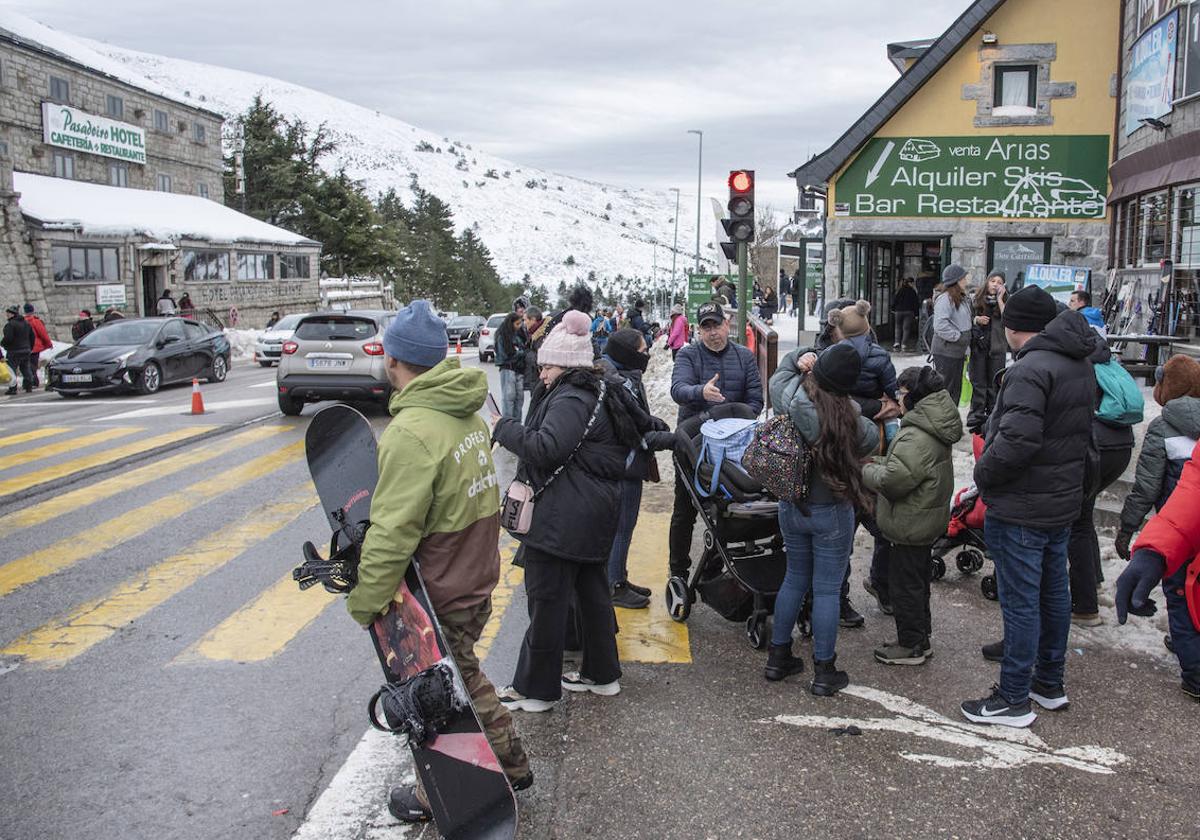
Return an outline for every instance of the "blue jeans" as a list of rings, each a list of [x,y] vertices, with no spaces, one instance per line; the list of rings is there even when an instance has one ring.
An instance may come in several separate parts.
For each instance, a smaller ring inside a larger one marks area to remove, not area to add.
[[[627,579],[627,559],[632,537],[638,518],[643,491],[643,482],[639,480],[622,480],[621,485],[620,506],[616,533],[610,553],[607,567],[609,584],[614,585]]]
[[[522,418],[524,398],[523,375],[513,370],[501,368],[500,372],[501,394],[500,411],[502,417],[510,418],[520,422]]]
[[[1163,580],[1163,589],[1166,599],[1172,646],[1180,664],[1183,681],[1193,689],[1200,689],[1200,633],[1193,624],[1184,593],[1188,564],[1184,564],[1175,574]]]
[[[994,562],[1004,629],[1004,656],[1001,667],[1000,693],[1010,704],[1022,703],[1028,698],[1033,678],[1050,688],[1063,685],[1066,653],[1071,616],[1071,604],[1068,580],[1067,548],[1070,532],[1070,526],[1051,531],[1029,528],[988,516],[985,520],[985,539],[989,553]]]
[[[788,567],[775,604],[772,644],[790,646],[792,629],[796,625],[803,601],[811,588],[813,592],[812,623],[815,660],[826,661],[834,658],[840,611],[840,598],[843,579],[849,564],[855,526],[854,508],[849,502],[810,505],[811,516],[804,516],[795,505],[785,501],[779,504],[779,521],[785,544]]]

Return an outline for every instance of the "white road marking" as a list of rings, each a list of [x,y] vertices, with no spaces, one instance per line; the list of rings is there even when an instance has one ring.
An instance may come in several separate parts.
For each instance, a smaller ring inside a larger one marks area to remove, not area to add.
[[[106,405],[157,404],[158,400],[150,399],[89,399],[85,398],[73,399],[55,396],[42,399],[36,398],[10,402],[0,402],[0,408],[38,408],[43,407],[48,403],[53,403],[56,407],[67,408],[77,408],[101,405]]]
[[[275,379],[271,379],[271,380],[247,386],[249,388],[274,388],[277,383]]]
[[[187,414],[190,410],[191,405],[190,396],[188,401],[175,404],[135,410],[96,418],[91,422],[100,422],[112,420],[176,414]],[[237,400],[205,402],[206,413],[211,411],[259,405],[275,405],[277,401],[273,398],[250,398]]]
[[[393,818],[387,810],[388,795],[392,787],[405,783],[411,784],[415,778],[411,753],[400,738],[369,728],[339,771],[305,816],[305,821],[293,836],[293,840],[326,840],[337,837],[358,840],[371,840],[415,836],[422,828],[418,825],[406,825]]]
[[[950,719],[928,708],[903,697],[865,686],[851,685],[841,693],[874,703],[893,713],[893,717],[856,718],[813,715],[780,715],[771,720],[793,726],[827,729],[853,725],[863,730],[890,731],[939,742],[978,752],[977,757],[967,759],[902,751],[898,754],[907,760],[950,768],[1011,769],[1032,765],[1057,765],[1096,774],[1113,774],[1116,767],[1129,761],[1125,755],[1107,747],[1090,746],[1053,749],[1031,730],[996,726],[981,726]]]

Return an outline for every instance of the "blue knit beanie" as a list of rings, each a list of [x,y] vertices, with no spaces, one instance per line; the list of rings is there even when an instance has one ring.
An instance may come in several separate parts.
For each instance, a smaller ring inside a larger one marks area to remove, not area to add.
[[[448,339],[444,322],[436,316],[427,300],[415,300],[408,306],[400,309],[383,336],[383,343],[386,354],[396,360],[420,367],[433,367],[445,359],[448,349]]]

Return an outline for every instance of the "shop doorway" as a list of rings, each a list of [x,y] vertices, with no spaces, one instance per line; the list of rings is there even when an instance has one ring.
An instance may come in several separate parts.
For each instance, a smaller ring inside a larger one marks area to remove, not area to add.
[[[913,278],[921,301],[932,296],[933,288],[938,282],[945,263],[944,256],[950,253],[950,238],[912,239],[898,239],[879,237],[855,237],[841,240],[841,258],[840,295],[845,298],[864,299],[871,303],[871,322],[881,343],[894,337],[892,302],[903,280]]]
[[[157,313],[157,301],[165,288],[164,277],[165,270],[163,266],[142,266],[141,270],[142,280],[142,315],[146,317],[153,316]]]

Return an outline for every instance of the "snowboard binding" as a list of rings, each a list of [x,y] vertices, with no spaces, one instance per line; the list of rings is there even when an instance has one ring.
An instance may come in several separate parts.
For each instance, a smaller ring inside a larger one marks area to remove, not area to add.
[[[444,662],[440,662],[400,683],[387,683],[369,699],[368,713],[372,726],[379,731],[405,734],[413,745],[419,746],[436,737],[439,729],[470,707],[469,700],[463,697],[456,685],[453,671]],[[384,722],[380,721],[376,707],[382,707]]]
[[[355,523],[347,523],[342,510],[334,510],[329,515],[340,523],[340,528],[331,539],[329,560],[325,560],[313,544],[307,540],[302,547],[304,562],[293,570],[293,577],[302,591],[320,583],[331,593],[342,594],[351,591],[357,583],[357,572],[361,554],[361,547],[370,523],[366,521]]]

